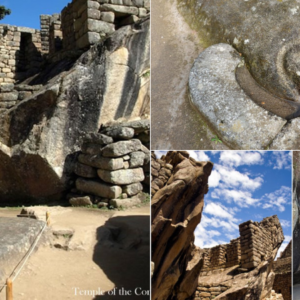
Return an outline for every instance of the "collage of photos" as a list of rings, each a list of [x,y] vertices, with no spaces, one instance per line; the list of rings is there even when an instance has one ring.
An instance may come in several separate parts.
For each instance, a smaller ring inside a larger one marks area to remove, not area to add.
[[[0,4],[0,300],[41,300],[96,299],[193,300],[300,300],[300,0],[65,0],[37,1],[3,0]]]

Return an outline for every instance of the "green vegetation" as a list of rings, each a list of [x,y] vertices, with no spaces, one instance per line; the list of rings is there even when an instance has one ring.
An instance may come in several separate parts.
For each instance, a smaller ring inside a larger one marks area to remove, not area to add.
[[[11,14],[11,10],[6,8],[5,6],[0,6],[0,20],[4,18],[6,15],[10,15]]]
[[[215,144],[219,143],[223,143],[222,142],[218,137],[219,136],[216,136],[212,138],[211,141],[217,143]]]

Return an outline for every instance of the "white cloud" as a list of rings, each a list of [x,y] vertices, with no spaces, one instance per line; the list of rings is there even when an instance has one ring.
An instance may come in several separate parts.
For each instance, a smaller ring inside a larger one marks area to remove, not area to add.
[[[230,209],[226,207],[221,204],[216,202],[217,203],[212,202],[208,202],[205,206],[204,211],[204,213],[212,215],[220,218],[234,220],[238,220],[234,218],[234,212],[230,211]]]
[[[263,182],[263,178],[259,176],[253,179],[250,178],[249,175],[240,172],[232,168],[223,166],[216,164],[215,166],[215,170],[220,174],[221,178],[221,180],[225,185],[227,187],[237,188],[251,190],[253,191],[257,189],[261,186]]]
[[[203,151],[188,151],[190,155],[190,157],[194,158],[197,161],[209,161],[210,159],[208,155]]]
[[[239,229],[238,224],[240,220],[234,218],[232,219],[223,220],[218,217],[213,217],[209,218],[204,214],[203,213],[202,218],[200,225],[207,230],[209,230],[209,227],[218,228],[219,230],[223,229],[227,232],[229,232],[231,233],[238,230]]]
[[[291,222],[287,220],[280,220],[281,225],[283,228],[287,227],[287,228],[291,226]]]
[[[220,173],[219,173],[215,170],[214,169],[211,173],[210,177],[209,175],[209,179],[208,181],[209,187],[216,187],[218,186],[221,179],[221,177]]]
[[[220,162],[221,162],[225,165],[230,166],[234,166],[236,167],[242,165],[248,165],[261,164],[263,163],[263,159],[261,153],[257,152],[241,151],[222,151],[220,155]]]
[[[251,193],[247,191],[238,190],[222,189],[215,189],[211,194],[211,198],[224,199],[226,202],[231,203],[232,201],[235,203],[240,207],[247,207],[256,205],[259,206],[259,201],[261,200],[253,198]]]
[[[262,201],[261,202],[263,203],[262,208],[266,209],[271,208],[274,210],[278,210],[281,212],[285,211],[285,205],[287,205],[291,203],[291,190],[289,187],[283,186],[280,189],[268,194],[266,194],[262,197]]]
[[[219,236],[222,234],[218,231],[214,230],[207,230],[207,229],[203,227],[202,220],[201,222],[196,228],[195,233],[194,231],[195,237],[195,245],[200,247],[201,248],[210,248],[219,244],[218,242],[214,240],[214,238]]]
[[[273,169],[290,169],[291,167],[291,152],[283,151],[275,151],[277,152],[273,152],[274,157],[275,161],[275,163]]]

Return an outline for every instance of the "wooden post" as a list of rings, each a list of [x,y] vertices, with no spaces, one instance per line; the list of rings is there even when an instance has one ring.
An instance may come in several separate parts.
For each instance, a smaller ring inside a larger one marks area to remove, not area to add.
[[[13,300],[13,284],[11,279],[9,279],[11,278],[7,279],[6,284],[7,284],[6,291],[6,300]]]
[[[46,214],[46,220],[47,226],[50,226],[50,212],[47,211]]]

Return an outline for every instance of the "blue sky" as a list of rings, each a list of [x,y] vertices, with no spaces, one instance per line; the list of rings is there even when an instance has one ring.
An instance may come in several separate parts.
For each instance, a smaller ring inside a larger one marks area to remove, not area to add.
[[[215,164],[211,175],[209,179],[209,192],[205,196],[205,205],[201,222],[195,230],[195,244],[202,248],[208,248],[220,244],[229,243],[231,239],[239,237],[239,224],[248,220],[251,220],[260,222],[263,218],[277,214],[281,223],[285,237],[285,240],[278,253],[283,250],[291,239],[291,152],[285,151],[278,151],[276,152],[268,151],[188,151],[192,157],[199,161],[205,161],[210,160]],[[154,151],[158,157],[167,152],[162,151]]]
[[[38,29],[40,29],[40,20],[39,18],[41,14],[47,14],[51,15],[54,13],[60,13],[63,8],[72,1],[62,0],[49,0],[51,1],[45,0],[2,0],[0,5],[4,5],[7,8],[11,9],[12,12],[11,15],[7,16],[2,20],[0,22],[2,24],[7,24],[12,25],[23,26]]]

